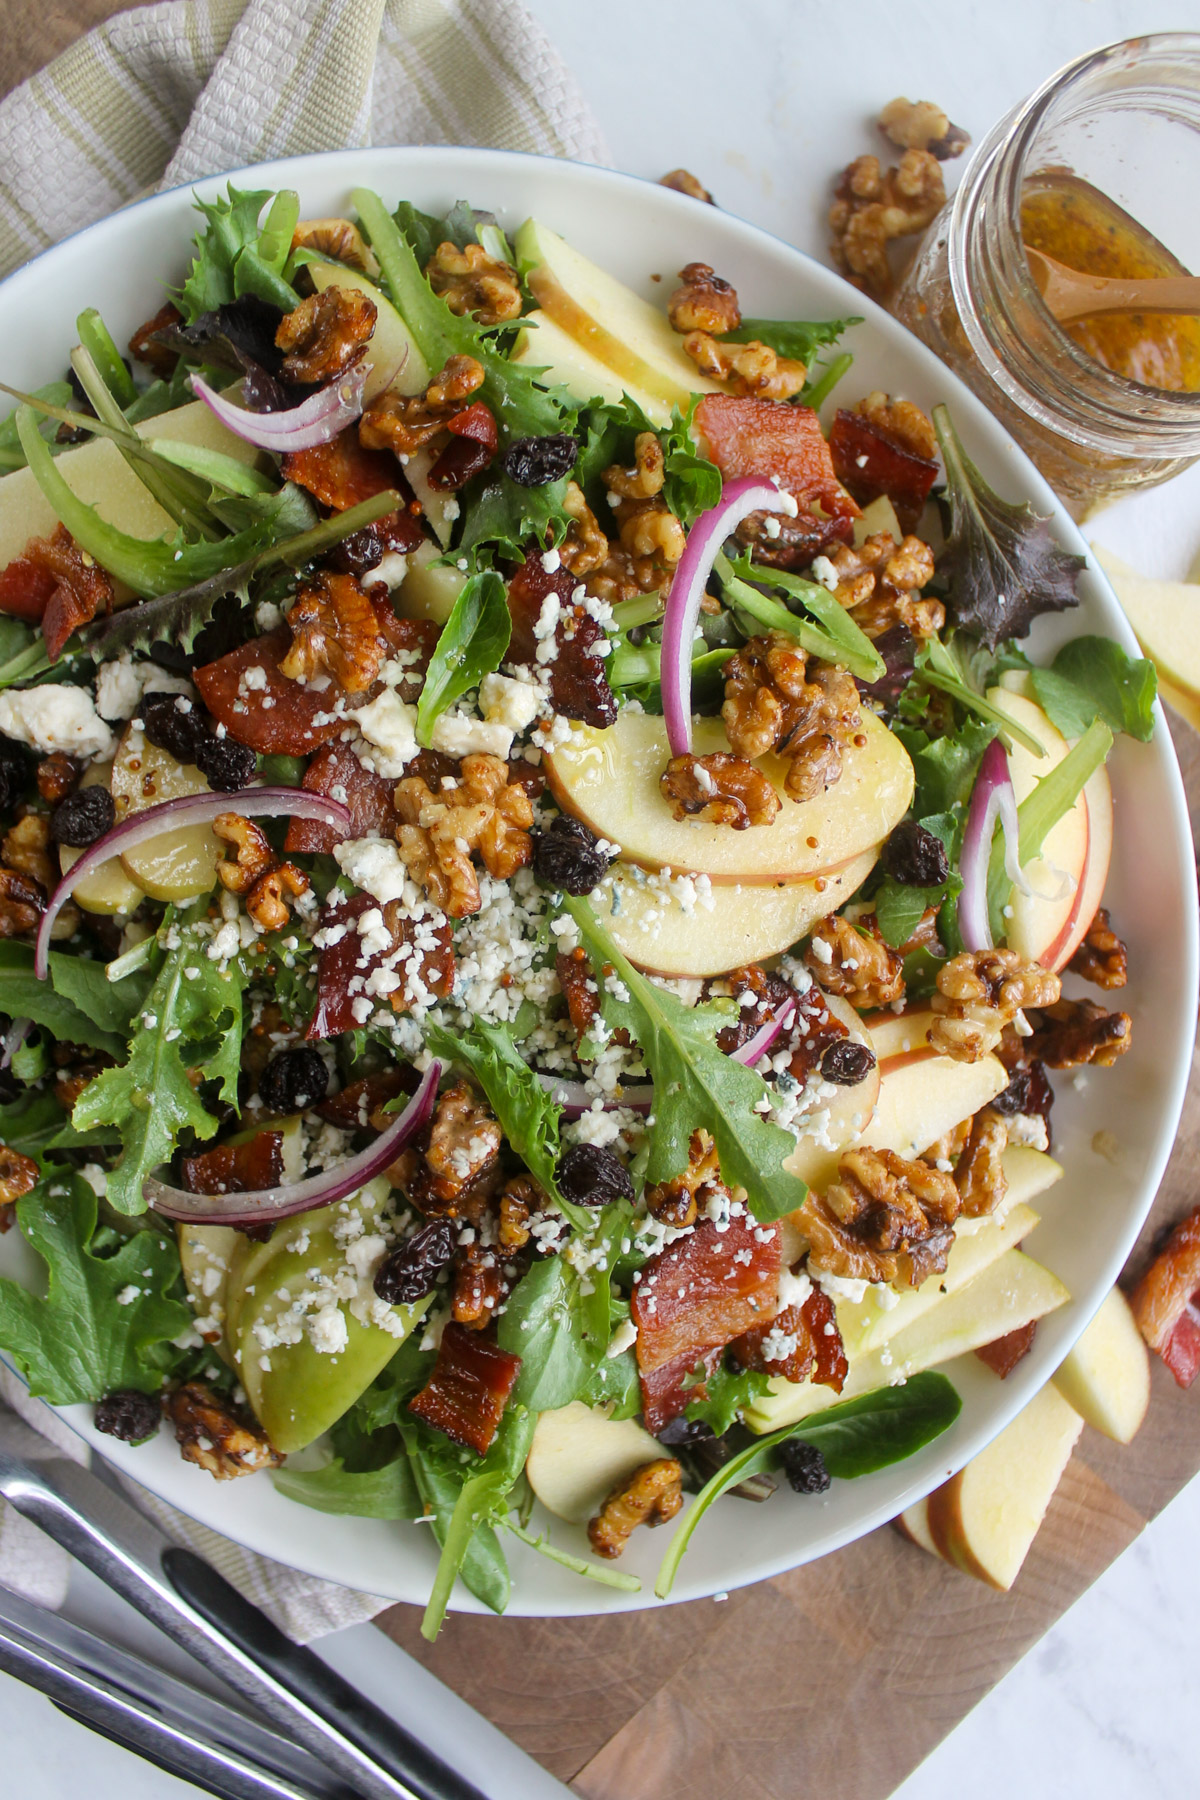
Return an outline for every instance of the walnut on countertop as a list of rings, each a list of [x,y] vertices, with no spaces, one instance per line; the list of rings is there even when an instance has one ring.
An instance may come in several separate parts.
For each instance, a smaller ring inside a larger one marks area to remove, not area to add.
[[[424,271],[432,288],[458,316],[470,316],[482,326],[496,326],[517,318],[523,309],[517,271],[505,261],[492,256],[478,243],[470,243],[460,250],[453,242],[444,241],[437,248]]]
[[[270,1443],[265,1434],[202,1381],[190,1381],[165,1395],[164,1410],[174,1429],[184,1460],[195,1464],[219,1480],[229,1480],[280,1466],[284,1459]]]
[[[929,1045],[937,1052],[965,1062],[977,1062],[1000,1045],[1004,1031],[1026,1007],[1048,1008],[1060,999],[1061,983],[1058,975],[1034,963],[1025,962],[1016,951],[1004,947],[976,952],[964,952],[944,964],[937,974],[937,990],[932,999],[932,1009],[938,1015],[928,1032]]]
[[[771,780],[742,756],[719,752],[701,756],[689,753],[672,758],[660,779],[661,792],[671,804],[675,819],[696,818],[706,823],[727,825],[736,830],[773,823],[782,803]]]
[[[789,763],[784,790],[797,802],[813,799],[840,779],[843,749],[857,738],[862,724],[858,691],[852,677],[830,665],[816,664],[810,674],[807,654],[788,633],[774,631],[750,639],[726,665],[723,718],[732,748],[741,756],[752,759],[774,751]]]
[[[1107,990],[1120,989],[1128,983],[1128,955],[1126,945],[1114,931],[1107,910],[1099,908],[1082,942],[1068,964],[1069,970],[1095,985]]]
[[[883,107],[878,118],[879,128],[898,149],[927,151],[942,162],[960,156],[971,141],[969,134],[951,122],[944,110],[931,101],[913,102],[898,96]]]
[[[886,247],[891,242],[924,230],[933,221],[945,201],[944,181],[938,160],[926,150],[906,149],[898,165],[884,172],[877,156],[862,155],[847,166],[838,179],[828,221],[835,237],[831,248],[835,264],[855,286],[884,301],[893,293],[894,281]]]
[[[525,787],[511,780],[508,765],[497,757],[483,753],[464,756],[458,780],[448,785],[444,778],[436,795],[423,777],[405,777],[395,789],[395,806],[400,819],[396,832],[400,855],[415,879],[450,918],[463,918],[479,912],[482,902],[472,855],[477,854],[492,877],[507,880],[532,859],[532,805]]]
[[[682,1473],[680,1464],[673,1458],[661,1458],[643,1465],[610,1492],[598,1513],[588,1523],[588,1538],[594,1553],[610,1561],[622,1555],[632,1531],[641,1524],[654,1526],[672,1520],[682,1509]]]
[[[856,922],[832,914],[814,930],[805,953],[805,962],[826,990],[846,998],[860,1013],[891,1005],[904,994],[903,956],[883,942],[871,916]]]
[[[364,693],[376,679],[384,656],[378,620],[370,598],[353,575],[320,570],[301,587],[287,619],[293,640],[279,667],[283,676],[306,681],[328,674],[350,694]]]
[[[364,448],[390,450],[402,457],[409,455],[430,441],[457,412],[461,411],[486,378],[484,368],[474,357],[455,354],[430,381],[421,394],[405,396],[392,387],[369,402],[359,422],[359,440]]]
[[[953,1178],[921,1161],[908,1161],[892,1151],[861,1147],[842,1154],[837,1177],[822,1197],[811,1192],[796,1217],[810,1244],[810,1266],[840,1277],[918,1286],[932,1274],[944,1272],[961,1203]]]
[[[355,362],[374,332],[378,312],[375,304],[361,289],[332,286],[303,300],[289,313],[285,314],[276,331],[276,347],[285,351],[281,372],[286,380],[307,384],[329,383],[342,374]]]

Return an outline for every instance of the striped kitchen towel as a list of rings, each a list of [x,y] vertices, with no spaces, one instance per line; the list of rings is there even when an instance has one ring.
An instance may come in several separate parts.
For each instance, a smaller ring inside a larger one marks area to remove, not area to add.
[[[603,139],[572,75],[519,0],[166,0],[109,19],[0,103],[0,277],[71,232],[107,215],[140,194],[275,157],[346,147],[406,143],[483,145],[599,162],[608,160]]]

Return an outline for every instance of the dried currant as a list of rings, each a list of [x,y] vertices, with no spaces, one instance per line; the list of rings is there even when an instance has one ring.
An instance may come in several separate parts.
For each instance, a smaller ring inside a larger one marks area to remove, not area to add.
[[[236,792],[248,786],[254,780],[257,770],[257,757],[253,749],[228,736],[222,738],[205,734],[199,737],[194,754],[194,762],[213,790],[226,793]]]
[[[854,1085],[863,1080],[876,1065],[876,1053],[867,1045],[845,1038],[831,1045],[826,1049],[821,1059],[821,1070],[825,1080],[838,1085]]]
[[[611,858],[607,852],[599,847],[599,840],[586,824],[565,814],[554,818],[547,830],[533,834],[533,870],[536,880],[543,886],[579,897],[590,894],[607,871]]]
[[[915,820],[907,819],[895,828],[885,843],[882,858],[886,871],[900,884],[926,887],[939,885],[949,879],[950,863],[945,846],[937,836]]]
[[[440,1273],[453,1258],[457,1242],[456,1228],[450,1219],[436,1219],[423,1227],[385,1259],[375,1275],[374,1292],[388,1304],[413,1304],[431,1292]]]
[[[501,459],[504,472],[518,485],[528,488],[545,486],[567,475],[575,464],[579,451],[578,441],[566,432],[551,435],[518,439],[508,446]]]
[[[259,1079],[258,1092],[264,1106],[273,1114],[282,1115],[303,1111],[319,1103],[325,1096],[328,1084],[328,1072],[323,1058],[313,1046],[299,1046],[279,1051],[266,1065]]]
[[[657,1435],[659,1442],[668,1447],[691,1446],[713,1437],[714,1433],[712,1427],[702,1420],[689,1420],[684,1413],[679,1415],[666,1423]]]
[[[25,794],[32,770],[32,763],[22,746],[10,739],[0,737],[0,811],[9,812]]]
[[[159,1396],[129,1389],[115,1391],[103,1397],[95,1406],[94,1423],[97,1430],[131,1444],[140,1444],[156,1434],[161,1420],[161,1402]]]
[[[115,820],[115,803],[108,789],[98,784],[78,790],[59,803],[50,814],[50,832],[55,843],[74,848],[84,848],[94,843],[113,827]]]
[[[780,1451],[781,1465],[791,1488],[799,1494],[818,1494],[827,1491],[832,1482],[819,1449],[799,1439],[789,1439],[784,1442]]]
[[[137,712],[148,742],[184,763],[194,763],[200,742],[208,736],[203,712],[194,702],[179,693],[150,693],[143,697]]]
[[[571,1146],[559,1159],[556,1169],[556,1180],[563,1196],[571,1202],[599,1208],[621,1198],[632,1200],[634,1196],[633,1182],[627,1169],[612,1151],[593,1144],[582,1143]]]

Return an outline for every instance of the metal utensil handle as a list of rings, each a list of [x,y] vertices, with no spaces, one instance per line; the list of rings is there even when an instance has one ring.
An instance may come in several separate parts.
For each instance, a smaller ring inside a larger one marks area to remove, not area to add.
[[[484,1796],[307,1649],[292,1642],[201,1559],[178,1549],[162,1532],[91,1473],[59,1458],[33,1465],[0,1452],[0,1491],[10,1503],[268,1718],[345,1779],[366,1800],[486,1800]]]

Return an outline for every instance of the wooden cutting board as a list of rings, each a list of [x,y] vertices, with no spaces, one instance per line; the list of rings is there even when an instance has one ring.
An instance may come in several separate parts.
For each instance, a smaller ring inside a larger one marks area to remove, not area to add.
[[[812,1781],[842,1800],[884,1800],[1200,1469],[1200,1387],[1183,1393],[1155,1357],[1151,1411],[1133,1445],[1124,1449],[1087,1427],[1013,1591],[1000,1594],[951,1569],[884,1528],[815,1564],[729,1596],[613,1617],[539,1621],[453,1615],[432,1647],[420,1639],[420,1609],[395,1606],[376,1621],[386,1633],[586,1800],[794,1800]],[[1178,1140],[1159,1195],[1129,1267],[1138,1269],[1156,1232],[1195,1207],[1200,1163],[1200,1076],[1194,1071]],[[1171,716],[1196,828],[1200,821],[1200,738]]]

